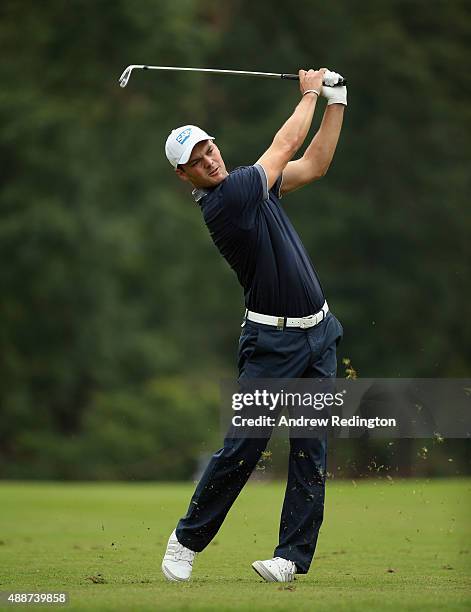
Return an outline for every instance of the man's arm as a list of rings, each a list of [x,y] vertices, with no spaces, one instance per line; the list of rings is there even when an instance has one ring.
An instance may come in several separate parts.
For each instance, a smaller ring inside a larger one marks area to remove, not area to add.
[[[281,186],[281,193],[285,194],[296,189],[319,179],[325,175],[333,158],[341,130],[345,106],[342,104],[333,104],[326,107],[322,122],[318,131],[302,157],[299,159],[288,163],[283,173],[283,178]]]
[[[314,89],[321,92],[324,70],[316,71],[312,70],[306,71],[300,69],[299,74],[300,89],[302,98],[291,116],[277,133],[270,147],[257,162],[264,168],[267,177],[268,187],[270,189],[304,141],[310,128],[318,96],[312,92],[304,94],[307,90]]]

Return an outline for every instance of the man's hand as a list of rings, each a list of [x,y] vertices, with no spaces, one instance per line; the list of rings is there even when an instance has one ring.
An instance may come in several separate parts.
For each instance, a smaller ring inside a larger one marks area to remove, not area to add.
[[[323,80],[326,84],[322,88],[321,95],[327,99],[327,105],[336,104],[342,104],[347,106],[347,87],[345,86],[334,87],[340,78],[342,78],[340,74],[324,68],[324,75]]]
[[[316,90],[320,94],[322,90],[322,87],[324,76],[326,69],[315,70],[311,69],[307,71],[303,70],[298,70],[299,77],[300,91],[303,96],[308,90]]]

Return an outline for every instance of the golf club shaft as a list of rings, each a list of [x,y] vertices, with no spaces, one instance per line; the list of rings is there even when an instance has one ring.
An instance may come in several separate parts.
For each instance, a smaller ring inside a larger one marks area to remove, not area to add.
[[[196,68],[163,66],[141,65],[129,65],[123,72],[119,79],[119,83],[121,87],[125,87],[127,85],[133,69],[153,70],[174,71],[199,72],[214,74],[223,74],[245,76],[250,76],[276,79],[299,80],[299,76],[296,74],[273,73],[233,70],[217,69]],[[335,85],[337,86],[346,85],[346,79],[342,79]]]

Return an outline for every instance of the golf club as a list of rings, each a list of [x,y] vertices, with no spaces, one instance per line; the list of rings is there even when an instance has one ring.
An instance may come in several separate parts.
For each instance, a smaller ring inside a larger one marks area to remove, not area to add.
[[[133,69],[153,70],[174,71],[200,72],[214,74],[226,74],[233,75],[250,76],[276,79],[299,80],[298,74],[271,73],[234,70],[197,68],[162,66],[142,65],[129,65],[123,72],[119,79],[120,86],[124,88],[128,83]],[[347,84],[347,80],[343,78],[334,86],[342,86]]]

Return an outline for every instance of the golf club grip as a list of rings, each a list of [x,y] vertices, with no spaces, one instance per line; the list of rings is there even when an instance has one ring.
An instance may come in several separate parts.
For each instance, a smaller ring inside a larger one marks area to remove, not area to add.
[[[296,74],[281,74],[281,78],[284,79],[290,80],[294,80],[298,81],[300,77]],[[343,86],[347,85],[347,81],[345,78],[341,78],[339,81],[334,87]]]

